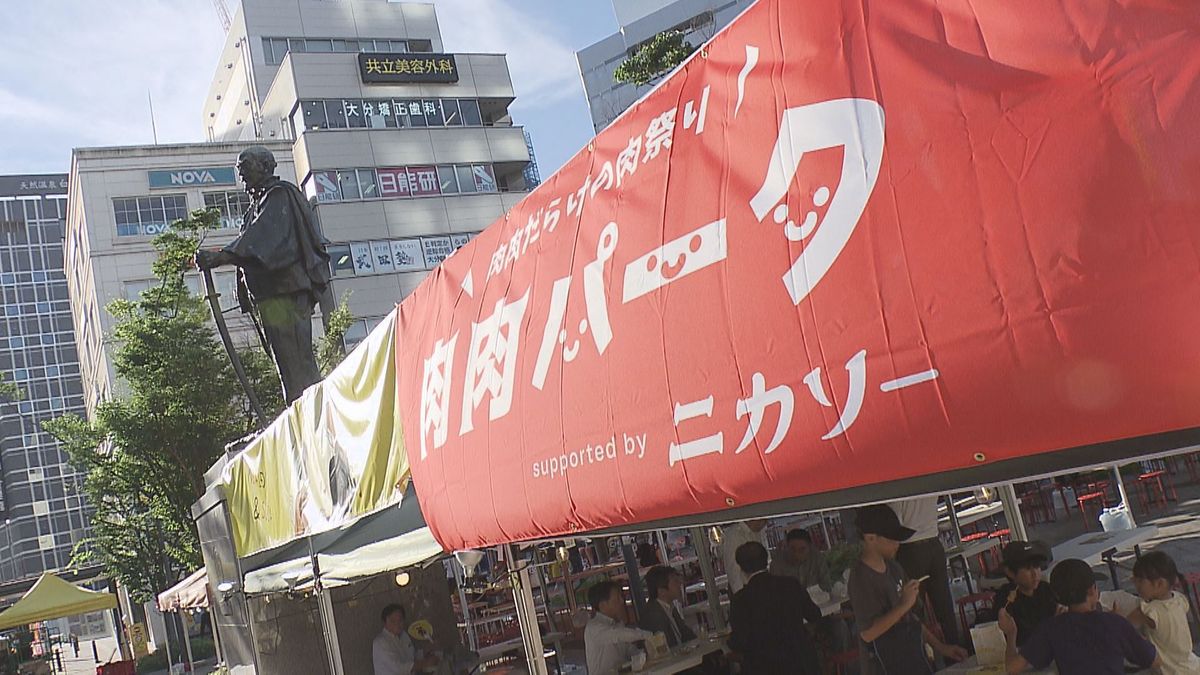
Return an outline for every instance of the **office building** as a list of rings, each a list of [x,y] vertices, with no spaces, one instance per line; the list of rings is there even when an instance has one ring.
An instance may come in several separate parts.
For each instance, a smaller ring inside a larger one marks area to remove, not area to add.
[[[78,487],[81,478],[69,464],[67,455],[42,428],[42,423],[66,413],[84,414],[84,401],[66,280],[63,269],[63,231],[67,200],[66,174],[0,176],[0,370],[22,390],[18,400],[0,402],[0,583],[38,578],[44,572],[70,568],[74,548],[88,528],[89,511]],[[63,625],[78,635],[88,636],[106,632],[102,614]]]
[[[235,156],[248,145],[267,144],[281,162],[276,174],[299,185],[315,203],[322,231],[330,243],[335,298],[345,299],[357,320],[346,337],[352,347],[442,260],[518,202],[527,192],[531,154],[523,128],[514,124],[508,109],[516,96],[503,54],[444,53],[434,5],[370,0],[244,0],[233,18],[207,99],[201,103],[204,144],[79,149],[73,154],[67,257],[88,410],[113,392],[115,384],[104,338],[113,323],[103,307],[116,297],[131,297],[151,283],[152,236],[189,210],[209,206],[220,208],[228,226],[205,244],[222,245],[234,236],[247,201],[233,171]],[[218,286],[232,286],[232,270],[219,272]]]
[[[250,200],[237,180],[234,165],[238,154],[252,142],[235,143],[206,143],[75,149],[72,156],[70,190],[66,219],[65,258],[71,310],[74,319],[86,407],[90,416],[97,405],[118,390],[106,336],[110,335],[116,320],[105,310],[110,301],[121,298],[136,300],[140,292],[159,282],[150,269],[156,257],[151,241],[171,223],[198,209],[213,208],[220,210],[220,228],[207,236],[204,247],[220,247],[235,238]],[[235,272],[231,268],[215,271],[214,278],[224,306],[234,305]],[[292,172],[289,143],[267,143],[276,156],[281,174],[288,177]],[[235,311],[228,316],[232,328],[241,329],[247,340],[251,329]],[[200,275],[191,273],[185,279],[196,293],[201,293]]]
[[[652,85],[641,86],[615,82],[614,73],[621,64],[661,32],[673,30],[682,32],[687,42],[696,47],[707,41],[752,4],[754,0],[613,0],[614,11],[620,28],[618,32],[577,52],[576,56],[595,131],[600,132],[651,89]]]

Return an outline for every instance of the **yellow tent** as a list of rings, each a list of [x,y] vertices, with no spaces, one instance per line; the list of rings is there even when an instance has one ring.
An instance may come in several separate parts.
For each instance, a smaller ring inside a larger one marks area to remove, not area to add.
[[[109,593],[92,591],[79,588],[49,573],[45,573],[25,595],[15,604],[0,614],[0,630],[60,618],[113,608],[117,606],[116,596]]]

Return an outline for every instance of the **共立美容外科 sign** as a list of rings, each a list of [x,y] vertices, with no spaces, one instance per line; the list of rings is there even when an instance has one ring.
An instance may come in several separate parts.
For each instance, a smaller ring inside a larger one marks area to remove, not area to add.
[[[455,56],[451,54],[425,53],[390,54],[386,53],[360,53],[358,58],[361,81],[367,83],[453,83],[459,81],[459,76]]]
[[[154,170],[148,172],[148,181],[150,189],[220,186],[232,186],[237,184],[237,176],[233,167],[215,167],[213,168],[190,168],[166,170]]]

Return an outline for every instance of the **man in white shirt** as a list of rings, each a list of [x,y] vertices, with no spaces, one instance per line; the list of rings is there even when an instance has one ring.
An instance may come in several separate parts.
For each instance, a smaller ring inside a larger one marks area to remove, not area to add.
[[[959,627],[954,612],[953,598],[950,588],[945,549],[939,537],[938,522],[938,495],[893,502],[889,505],[899,518],[901,525],[916,531],[912,537],[901,544],[896,559],[909,579],[918,579],[929,576],[922,584],[922,590],[929,595],[933,611],[943,632],[944,642],[948,645],[960,645]]]
[[[722,558],[728,581],[730,595],[736,594],[746,584],[746,576],[739,567],[736,561],[736,551],[741,545],[752,542],[756,542],[766,546],[764,530],[769,521],[762,519],[730,524],[722,527]]]
[[[404,608],[396,603],[384,608],[381,614],[383,628],[373,641],[372,648],[372,656],[374,675],[408,675],[421,672],[436,665],[438,661],[435,655],[418,660],[415,646],[407,633],[407,620]]]
[[[626,608],[621,586],[615,582],[605,580],[591,587],[588,592],[589,602],[596,613],[587,625],[584,633],[587,668],[589,675],[614,675],[620,667],[631,659],[636,651],[634,643],[652,637],[651,632],[625,626]]]

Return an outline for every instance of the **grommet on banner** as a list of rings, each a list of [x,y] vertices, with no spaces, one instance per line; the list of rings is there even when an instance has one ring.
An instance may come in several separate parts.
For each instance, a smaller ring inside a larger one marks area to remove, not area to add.
[[[708,49],[703,49],[700,54],[702,59],[707,59],[708,57]]]
[[[730,497],[726,499],[726,501],[727,505],[731,507],[735,505],[735,500]]]
[[[974,454],[974,460],[977,462],[985,462],[987,458],[985,454],[980,452]]]

